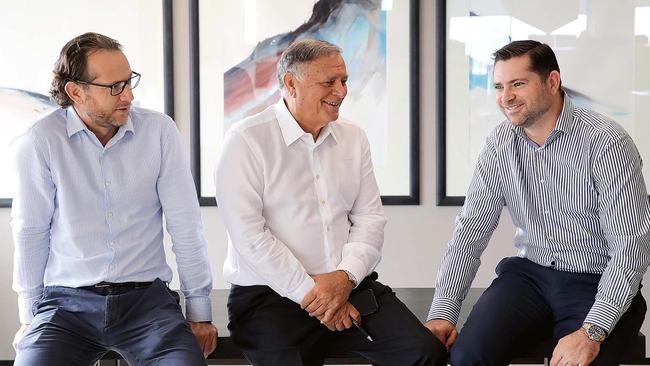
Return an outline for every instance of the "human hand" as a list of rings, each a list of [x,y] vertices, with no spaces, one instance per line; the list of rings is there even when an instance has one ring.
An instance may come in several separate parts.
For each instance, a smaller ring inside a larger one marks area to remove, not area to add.
[[[21,326],[16,333],[13,339],[12,344],[13,347],[16,352],[18,344],[23,337],[25,333],[29,326],[29,324],[22,324]]]
[[[450,322],[446,320],[442,319],[432,319],[423,325],[430,330],[433,335],[437,337],[444,346],[445,346],[448,351],[455,341],[458,334],[456,329],[454,325]]]
[[[204,357],[208,357],[215,349],[217,345],[217,340],[218,332],[216,328],[211,323],[199,322],[190,322],[189,323],[199,345],[203,352]]]
[[[596,357],[600,350],[600,342],[597,342],[590,339],[582,329],[578,329],[560,339],[553,352],[550,364],[552,366],[588,366]]]
[[[323,316],[317,319],[321,320],[321,323],[327,327],[332,331],[342,331],[351,328],[353,325],[352,319],[356,320],[357,322],[361,322],[361,315],[357,310],[350,302],[346,302],[335,312],[329,321],[326,322],[322,320]]]
[[[346,273],[340,270],[335,271],[319,275],[311,275],[315,282],[314,286],[304,297],[301,303],[301,307],[308,312],[310,316],[318,318],[324,323],[329,323],[334,314],[348,299],[354,285],[349,281]]]

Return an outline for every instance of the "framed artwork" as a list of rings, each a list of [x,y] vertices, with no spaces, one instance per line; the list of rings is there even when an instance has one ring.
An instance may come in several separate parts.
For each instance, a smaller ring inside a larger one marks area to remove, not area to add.
[[[622,1],[613,7],[605,2],[594,0],[535,0],[523,2],[512,0],[444,0],[438,2],[437,15],[438,84],[437,89],[439,111],[437,145],[437,199],[438,205],[461,205],[470,182],[476,160],[489,132],[505,118],[498,109],[495,101],[492,76],[493,64],[492,53],[513,40],[533,39],[550,45],[556,54],[561,71],[563,88],[577,105],[595,110],[614,119],[625,128],[635,141],[645,164],[643,171],[647,185],[650,181],[650,145],[641,142],[650,135],[650,125],[647,121],[650,110],[650,57],[650,1]],[[552,16],[548,16],[548,9],[552,9]]]
[[[218,159],[225,131],[236,121],[259,112],[278,101],[280,97],[276,72],[276,64],[282,52],[295,40],[305,38],[324,39],[342,48],[349,76],[347,96],[341,108],[341,115],[364,128],[369,138],[376,176],[384,204],[409,205],[419,204],[418,65],[418,1],[344,0],[297,1],[289,0],[260,1],[190,0],[190,11],[192,59],[191,66],[192,163],[201,205],[215,205],[213,175],[214,165]]]
[[[142,73],[141,82],[134,91],[134,105],[161,111],[173,117],[172,0],[95,0],[91,2],[84,0],[66,0],[65,5],[58,2],[46,2],[34,0],[8,0],[0,2],[0,36],[3,45],[0,67],[4,72],[0,73],[0,119],[5,126],[0,137],[0,171],[7,172],[10,168],[9,146],[13,139],[28,128],[36,118],[58,106],[49,100],[49,90],[51,83],[53,66],[63,45],[77,35],[91,31],[106,35],[120,42],[133,70]],[[11,183],[9,179],[0,181],[0,207],[11,206]]]

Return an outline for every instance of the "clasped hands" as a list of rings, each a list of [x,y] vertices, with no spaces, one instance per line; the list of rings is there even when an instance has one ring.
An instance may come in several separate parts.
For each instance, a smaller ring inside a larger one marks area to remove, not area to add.
[[[311,275],[315,283],[314,287],[305,295],[301,303],[301,308],[308,312],[310,316],[317,318],[322,324],[332,331],[349,329],[353,325],[352,319],[361,322],[361,316],[355,307],[348,300],[354,285],[348,279],[347,274],[342,271],[339,270],[318,275]]]

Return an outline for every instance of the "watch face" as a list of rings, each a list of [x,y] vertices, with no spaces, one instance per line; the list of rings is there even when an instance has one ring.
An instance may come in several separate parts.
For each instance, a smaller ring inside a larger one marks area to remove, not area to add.
[[[598,326],[596,325],[590,325],[585,329],[589,338],[595,341],[602,342],[600,341],[604,340],[606,335],[604,330]]]

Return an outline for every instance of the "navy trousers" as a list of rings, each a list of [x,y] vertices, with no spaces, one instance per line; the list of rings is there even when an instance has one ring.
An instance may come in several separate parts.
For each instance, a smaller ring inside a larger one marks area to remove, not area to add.
[[[441,343],[435,338],[395,295],[391,288],[367,277],[354,291],[370,288],[374,291],[379,307],[378,312],[362,317],[362,325],[375,340],[371,343],[355,327],[342,331],[330,331],[315,318],[311,318],[297,303],[279,295],[267,286],[233,286],[229,295],[228,309],[230,320],[229,327],[233,341],[238,345],[251,363],[257,366],[302,366],[323,365],[324,355],[332,350],[356,352],[371,360],[376,365],[414,366],[437,365],[446,365],[446,351]]]
[[[497,277],[476,303],[451,350],[451,365],[508,365],[516,353],[520,353],[551,337],[556,341],[580,328],[594,301],[601,275],[563,272],[535,264],[527,259],[512,257],[503,259],[496,268]],[[646,304],[640,290],[633,300],[629,309],[622,317],[603,343],[599,355],[590,365],[617,365],[626,351],[626,347],[636,338],[645,317]]]
[[[148,287],[133,289],[100,289],[74,288],[55,286],[45,288],[42,299],[35,304],[33,321],[18,345],[15,366],[49,365],[81,366],[91,365],[110,349],[122,355],[131,366],[144,365],[207,365],[190,327],[180,310],[178,294],[168,289],[162,281],[156,280]]]

